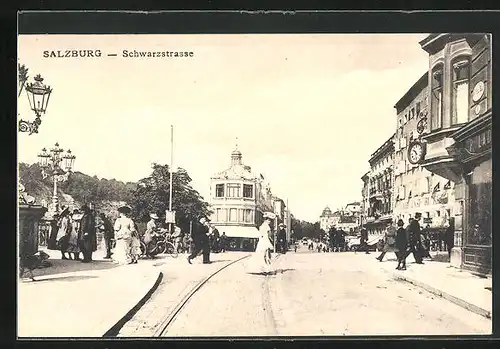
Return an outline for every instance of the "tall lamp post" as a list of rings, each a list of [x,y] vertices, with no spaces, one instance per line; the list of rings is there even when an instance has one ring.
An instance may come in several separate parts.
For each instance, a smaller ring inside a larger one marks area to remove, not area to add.
[[[73,168],[75,157],[69,149],[63,156],[64,151],[57,142],[54,147],[48,153],[45,147],[39,155],[38,154],[39,162],[40,167],[41,165],[43,178],[50,176],[53,176],[53,192],[51,212],[53,214],[59,212],[59,205],[57,191],[57,183],[67,180]]]
[[[29,134],[38,133],[38,128],[41,123],[41,116],[46,112],[52,88],[42,83],[44,79],[39,74],[34,77],[35,83],[27,83],[28,77],[28,69],[23,65],[18,65],[18,98],[24,89],[28,98],[31,110],[35,113],[36,116],[34,121],[19,120],[19,132],[29,132]]]

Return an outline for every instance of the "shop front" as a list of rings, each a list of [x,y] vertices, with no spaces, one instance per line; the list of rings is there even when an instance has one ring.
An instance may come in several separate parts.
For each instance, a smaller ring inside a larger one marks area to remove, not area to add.
[[[454,138],[457,142],[455,146],[457,150],[464,169],[464,212],[463,247],[463,267],[484,274],[491,273],[492,251],[492,169],[491,146],[491,113],[473,121],[455,134]]]

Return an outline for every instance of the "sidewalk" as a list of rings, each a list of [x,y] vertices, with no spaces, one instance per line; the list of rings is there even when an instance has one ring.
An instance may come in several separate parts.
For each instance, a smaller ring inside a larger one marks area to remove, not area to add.
[[[492,279],[479,277],[468,271],[459,269],[452,266],[446,262],[424,259],[424,265],[414,263],[413,255],[407,258],[407,270],[403,271],[395,270],[397,263],[393,253],[388,253],[385,257],[383,263],[374,259],[380,253],[374,253],[367,255],[358,255],[367,259],[367,262],[373,263],[385,272],[392,274],[393,278],[408,282],[446,299],[470,311],[491,319],[492,307]]]
[[[59,251],[47,251],[51,256],[52,267],[35,270],[33,273],[37,281],[33,282],[24,278],[18,282],[18,337],[101,337],[141,300],[154,286],[160,276],[160,270],[153,265],[160,260],[140,260],[138,264],[118,266],[110,261],[102,259],[103,255],[102,251],[95,251],[93,263],[84,263],[68,260],[61,260]]]

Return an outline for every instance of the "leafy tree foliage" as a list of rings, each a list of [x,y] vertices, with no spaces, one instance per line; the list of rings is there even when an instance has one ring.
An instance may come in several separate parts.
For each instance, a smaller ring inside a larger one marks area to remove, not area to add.
[[[292,217],[291,224],[291,228],[294,232],[294,238],[297,240],[304,238],[302,237],[316,238],[320,238],[322,231],[320,228],[320,222],[311,223],[306,221],[299,220]]]
[[[98,179],[96,175],[92,177],[80,172],[75,172],[69,176],[67,181],[59,183],[58,189],[66,194],[71,195],[76,202],[87,202],[97,204],[103,201],[130,201],[132,192],[135,191],[136,183],[125,183],[116,180]],[[31,165],[23,163],[19,163],[19,177],[27,192],[31,194],[36,194],[44,191],[52,193],[52,189],[53,181],[52,177],[43,178],[40,166],[36,163]]]
[[[139,221],[148,221],[150,213],[163,214],[169,207],[170,174],[168,165],[153,164],[153,171],[149,177],[141,179],[132,195],[131,203],[134,217]],[[209,205],[197,191],[191,187],[191,178],[185,169],[179,168],[173,175],[172,209],[176,212],[176,224],[184,231],[189,231],[189,222],[192,220],[197,220],[201,217],[211,215]]]

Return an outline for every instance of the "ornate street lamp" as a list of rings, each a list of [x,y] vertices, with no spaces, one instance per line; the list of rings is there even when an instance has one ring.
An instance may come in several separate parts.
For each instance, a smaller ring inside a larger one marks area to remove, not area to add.
[[[54,185],[53,189],[52,206],[50,210],[52,214],[59,212],[59,205],[57,191],[57,183],[60,182],[66,181],[71,173],[73,168],[75,157],[69,149],[64,155],[64,151],[57,142],[54,147],[48,152],[46,148],[42,148],[42,153],[38,154],[39,164],[42,169],[42,174],[43,178],[47,178],[49,176],[53,176],[53,181]]]
[[[45,114],[52,89],[50,86],[43,84],[43,79],[40,74],[34,77],[35,83],[27,83],[28,77],[27,73],[28,69],[23,65],[19,67],[18,97],[20,96],[23,89],[26,91],[31,110],[33,110],[36,116],[33,122],[26,121],[21,119],[19,122],[19,132],[29,132],[29,134],[38,133],[38,128],[41,123],[41,115]]]

